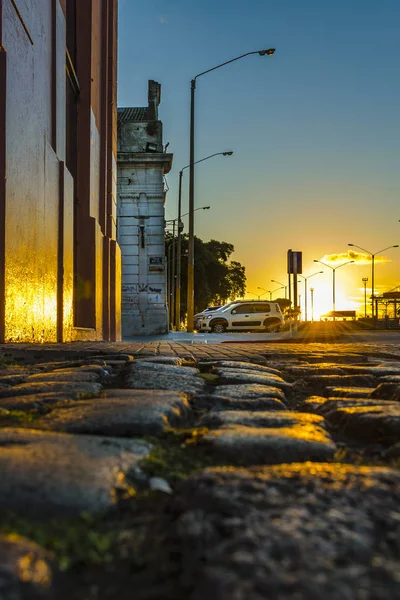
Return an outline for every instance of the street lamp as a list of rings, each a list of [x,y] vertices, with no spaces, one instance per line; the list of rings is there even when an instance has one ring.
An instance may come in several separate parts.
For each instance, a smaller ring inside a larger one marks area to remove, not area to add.
[[[368,281],[368,279],[367,277],[363,277],[362,280],[364,284],[364,318],[366,318],[367,314],[367,308],[366,291],[366,285]]]
[[[304,306],[305,310],[304,319],[306,323],[307,321],[307,280],[311,277],[315,276],[315,275],[323,273],[323,271],[320,271],[306,277],[301,274],[297,274],[304,279],[305,299],[305,304]]]
[[[194,136],[195,106],[195,98],[196,80],[200,77],[208,73],[247,56],[255,54],[262,56],[270,56],[274,54],[275,49],[271,48],[269,49],[250,52],[244,54],[220,64],[197,75],[191,81],[191,97],[190,120],[190,162],[189,167],[190,171],[189,192],[189,239],[187,296],[187,332],[193,332],[194,326],[194,203],[194,166],[195,162],[194,157]]]
[[[258,295],[258,299],[262,298],[260,297],[266,294],[265,293],[269,293],[269,294],[271,293],[270,290],[267,290],[264,288],[257,286],[258,291],[259,290],[263,290],[264,291],[264,294]]]
[[[332,309],[333,315],[333,319],[335,322],[335,274],[336,270],[348,264],[356,262],[353,260],[351,260],[341,264],[336,267],[332,267],[332,266],[322,261],[316,260],[314,258],[314,262],[319,263],[331,269],[333,274],[333,293],[332,297],[333,303],[333,311]]]
[[[165,221],[165,225],[172,223],[172,258],[170,262],[170,266],[171,278],[168,271],[168,281],[171,281],[170,286],[168,299],[169,309],[169,320],[173,329],[175,316],[175,326],[179,327],[180,319],[180,291],[181,269],[181,260],[182,256],[181,251],[181,233],[183,229],[183,224],[181,219],[190,213],[185,213],[177,218]],[[175,223],[178,222],[177,247],[177,251],[175,254]],[[200,210],[209,210],[210,206],[196,208],[194,212]],[[175,274],[175,263],[178,271]]]
[[[181,220],[182,216],[181,213],[182,185],[183,171],[191,166],[187,165],[181,169],[179,173],[178,202],[178,223],[177,246],[177,266],[175,308],[175,321],[178,326],[180,322],[181,288],[181,234],[183,227]],[[226,156],[232,156],[234,151],[226,151],[212,154],[197,161],[194,164],[200,163],[219,155]]]
[[[374,300],[375,296],[374,292],[375,262],[375,256],[389,249],[394,248],[398,248],[400,245],[392,245],[381,250],[377,252],[373,253],[357,245],[349,243],[348,246],[357,248],[368,254],[372,257],[372,266],[371,279],[371,283],[372,291],[371,289],[372,309],[372,319],[374,319],[376,315],[375,314],[375,305]]]
[[[311,321],[314,322],[314,288],[310,288],[311,298]]]
[[[270,301],[272,301],[272,294],[284,288],[286,286],[282,286],[278,288],[277,288],[274,290],[270,291]]]
[[[283,286],[281,287],[285,289],[285,299],[287,299],[287,290],[288,286],[276,280],[272,280],[270,281],[276,283],[281,286]]]

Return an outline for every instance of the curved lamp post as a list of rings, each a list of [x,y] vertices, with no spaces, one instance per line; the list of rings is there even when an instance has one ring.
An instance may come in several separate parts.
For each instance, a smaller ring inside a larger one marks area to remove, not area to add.
[[[187,165],[181,169],[179,173],[178,202],[178,221],[177,244],[177,269],[176,278],[175,301],[175,323],[178,328],[180,321],[181,295],[181,235],[183,228],[181,221],[182,216],[181,213],[182,185],[183,171],[191,166]],[[233,151],[226,151],[212,154],[197,161],[194,165],[220,155],[225,156],[232,156]],[[196,209],[192,211],[195,212]]]
[[[287,299],[287,290],[288,286],[276,280],[271,280],[271,282],[277,283],[279,285],[283,288],[285,288],[285,299]]]
[[[372,259],[371,282],[372,314],[372,319],[374,319],[376,315],[375,314],[375,304],[374,300],[375,296],[374,292],[375,262],[375,256],[389,249],[394,248],[398,248],[400,245],[392,245],[381,250],[377,252],[373,253],[355,244],[349,243],[348,246],[357,248],[370,255]]]
[[[264,292],[263,294],[259,295],[258,296],[259,301],[261,297],[267,293],[271,294],[270,293],[270,290],[267,290],[264,288],[257,286],[258,291],[259,290],[263,290]]]
[[[324,271],[320,271],[306,277],[300,274],[297,275],[301,277],[304,279],[305,299],[305,306],[304,304],[305,309],[305,313],[304,318],[305,316],[305,322],[307,322],[307,280],[312,277],[318,274],[322,274],[323,272]]]
[[[180,323],[180,297],[181,265],[181,260],[182,256],[181,251],[181,233],[183,229],[182,218],[190,213],[186,213],[174,219],[164,221],[166,225],[172,223],[172,258],[169,262],[168,278],[169,284],[168,304],[169,308],[169,319],[170,325],[173,329],[174,323],[177,328]],[[175,253],[175,223],[178,222],[177,246],[177,250]],[[211,206],[205,206],[195,209],[194,212],[200,210],[209,210]],[[175,275],[175,264],[177,268]],[[179,205],[179,212],[180,210],[180,203]]]
[[[195,96],[196,82],[198,78],[204,75],[247,56],[257,54],[261,56],[272,56],[276,49],[270,48],[271,49],[249,52],[239,56],[198,74],[191,81],[191,97],[190,120],[190,162],[189,167],[190,171],[189,190],[189,240],[187,288],[187,332],[193,332],[194,328],[194,166],[195,162],[194,157],[194,139],[195,103]]]
[[[336,270],[348,264],[356,262],[353,260],[351,260],[341,264],[336,267],[332,267],[332,266],[322,261],[316,260],[314,258],[314,262],[319,263],[331,269],[333,274],[332,301],[332,305],[333,319],[335,322],[335,274]]]

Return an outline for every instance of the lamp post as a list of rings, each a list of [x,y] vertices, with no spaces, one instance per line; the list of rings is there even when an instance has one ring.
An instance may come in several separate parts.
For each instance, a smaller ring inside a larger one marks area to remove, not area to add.
[[[311,321],[314,322],[314,288],[310,288],[311,298]]]
[[[285,290],[285,299],[287,299],[287,290],[288,286],[276,280],[272,280],[270,281],[276,283],[282,287],[280,288],[284,288]]]
[[[365,252],[371,256],[372,263],[371,276],[371,287],[372,311],[372,315],[373,323],[375,323],[374,319],[378,315],[375,315],[375,297],[374,290],[375,280],[374,282],[375,274],[375,256],[389,249],[394,248],[398,248],[400,245],[392,245],[381,250],[377,252],[373,253],[355,244],[349,243],[348,246],[357,248]]]
[[[194,326],[194,213],[194,166],[195,162],[194,157],[194,144],[195,98],[196,80],[200,77],[204,75],[247,56],[255,54],[262,56],[266,55],[270,56],[274,54],[275,49],[271,49],[249,52],[222,63],[195,76],[191,81],[191,95],[190,118],[190,153],[189,176],[189,239],[187,297],[187,332],[193,332]]]
[[[366,285],[368,281],[368,279],[367,277],[363,277],[362,280],[364,284],[364,318],[366,318],[367,314],[367,308],[366,291]]]
[[[181,222],[182,215],[181,214],[182,186],[183,171],[191,166],[187,165],[181,169],[179,173],[178,200],[178,223],[177,246],[177,258],[175,304],[175,322],[178,326],[180,322],[181,292],[181,233],[183,229],[183,225]],[[226,151],[212,154],[195,162],[194,165],[220,155],[225,156],[233,156],[233,151]]]
[[[353,260],[351,260],[341,264],[336,267],[332,267],[332,266],[322,261],[316,260],[314,258],[314,262],[319,263],[331,269],[333,274],[332,301],[332,305],[333,319],[335,322],[335,308],[336,310],[335,301],[335,274],[336,270],[348,264],[356,262]]]
[[[182,256],[181,251],[181,233],[183,229],[183,224],[181,219],[190,213],[186,213],[175,218],[164,222],[167,224],[171,222],[173,226],[172,241],[172,264],[170,267],[172,274],[172,287],[169,294],[171,301],[169,306],[170,320],[172,328],[174,324],[179,329],[180,319],[180,297],[181,285],[180,287],[181,279],[181,260]],[[177,251],[175,254],[175,223],[178,222],[177,232]],[[200,210],[209,210],[210,206],[196,208],[194,212]],[[179,201],[179,212],[181,209],[181,205]],[[176,276],[175,273],[175,261],[176,263]]]
[[[307,316],[307,280],[315,275],[323,273],[323,271],[320,271],[306,277],[300,274],[297,275],[301,277],[304,279],[304,280],[305,300],[304,305],[305,310],[304,319],[306,323],[308,319]]]
[[[265,293],[267,293],[271,294],[270,290],[267,290],[264,288],[257,286],[258,291],[259,290],[263,290],[264,291],[264,294],[258,295],[258,299],[262,298],[260,297],[266,294]]]
[[[278,288],[277,288],[274,290],[270,291],[270,301],[272,301],[272,294],[284,288],[286,286],[282,286]]]

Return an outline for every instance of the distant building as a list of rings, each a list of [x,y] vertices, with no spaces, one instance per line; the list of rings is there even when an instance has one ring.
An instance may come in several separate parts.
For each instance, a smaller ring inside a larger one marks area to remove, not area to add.
[[[164,213],[165,193],[164,175],[170,171],[172,164],[172,154],[165,153],[163,146],[162,124],[158,117],[158,107],[160,103],[161,85],[154,81],[149,81],[148,94],[148,108],[118,108],[118,240],[122,254],[122,331],[124,337],[142,334],[146,335],[168,332],[168,319],[166,297],[166,277],[164,231]]]
[[[98,1],[80,0],[0,0],[0,341],[45,342],[80,340],[120,340],[120,253],[116,240],[116,145],[117,123],[116,90],[117,48],[117,0]]]

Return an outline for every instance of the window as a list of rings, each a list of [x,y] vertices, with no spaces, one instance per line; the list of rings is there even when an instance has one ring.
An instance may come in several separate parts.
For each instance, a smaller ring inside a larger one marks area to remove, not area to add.
[[[269,303],[264,303],[260,304],[254,305],[254,312],[261,313],[267,313],[271,312],[271,308]]]
[[[252,306],[248,304],[238,305],[235,309],[234,308],[231,312],[231,314],[250,314],[252,311]]]

